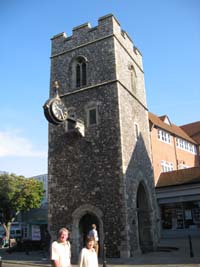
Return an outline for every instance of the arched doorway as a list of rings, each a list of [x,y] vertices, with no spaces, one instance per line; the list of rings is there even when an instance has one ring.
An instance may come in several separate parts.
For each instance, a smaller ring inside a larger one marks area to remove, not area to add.
[[[73,220],[72,227],[72,236],[71,234],[72,242],[72,253],[75,258],[78,258],[80,251],[84,245],[84,240],[93,223],[96,224],[99,237],[99,256],[103,256],[103,246],[104,238],[103,225],[103,221],[102,219],[103,215],[102,211],[98,208],[90,204],[84,204],[75,210],[72,215]]]
[[[142,253],[144,253],[153,249],[152,235],[152,230],[151,232],[152,226],[151,211],[150,204],[150,200],[148,197],[147,191],[145,189],[145,185],[141,182],[138,187],[137,196],[137,209],[138,225],[139,243]]]
[[[91,225],[94,224],[96,224],[97,228],[97,232],[99,233],[99,223],[97,217],[95,215],[88,213],[87,213],[80,219],[79,226],[79,235],[80,239],[79,242],[81,247],[83,247],[85,245],[85,241],[86,237],[91,229]],[[100,239],[100,236],[99,237]]]

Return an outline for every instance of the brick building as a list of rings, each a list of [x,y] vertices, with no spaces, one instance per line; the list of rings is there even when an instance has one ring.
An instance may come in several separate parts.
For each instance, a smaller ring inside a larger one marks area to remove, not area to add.
[[[49,124],[48,184],[49,194],[49,227],[53,238],[56,238],[56,234],[59,228],[65,226],[71,230],[72,254],[77,257],[92,223],[96,223],[100,241],[100,255],[104,244],[107,248],[107,257],[130,257],[142,252],[154,249],[158,240],[156,228],[157,224],[156,202],[153,175],[147,106],[141,53],[134,45],[127,33],[121,29],[120,24],[113,15],[107,15],[98,19],[98,26],[92,28],[87,23],[74,28],[72,36],[67,37],[65,32],[52,37],[51,75],[50,98],[55,94],[52,85],[56,79],[59,83],[59,96],[65,104],[71,117],[83,126],[81,132],[73,130],[69,120],[58,125]]]
[[[149,111],[149,116],[150,130],[151,140],[152,154],[155,184],[156,185],[160,175],[163,172],[177,170],[199,166],[199,155],[198,150],[199,144],[185,131],[181,128],[170,122],[170,120],[167,116],[163,116],[159,117]]]
[[[200,128],[200,122],[196,122],[179,127],[170,122],[169,118],[166,116],[159,117],[151,113],[149,113],[150,128],[154,176],[156,188],[156,195],[160,211],[161,223],[161,232],[163,236],[184,236],[189,234],[200,235],[200,166],[199,162]]]
[[[198,148],[199,162],[199,166],[200,164],[200,121],[195,122],[184,125],[180,126],[182,130],[183,130],[198,144]]]

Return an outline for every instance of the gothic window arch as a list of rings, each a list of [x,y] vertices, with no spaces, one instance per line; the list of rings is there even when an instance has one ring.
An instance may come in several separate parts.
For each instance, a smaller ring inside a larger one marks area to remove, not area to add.
[[[74,79],[74,84],[76,88],[78,88],[86,85],[87,83],[87,60],[86,58],[82,56],[78,56],[74,61],[73,75]]]
[[[130,77],[131,91],[134,93],[136,93],[136,88],[137,90],[136,85],[137,77],[136,72],[134,66],[130,64],[128,68],[130,72]]]

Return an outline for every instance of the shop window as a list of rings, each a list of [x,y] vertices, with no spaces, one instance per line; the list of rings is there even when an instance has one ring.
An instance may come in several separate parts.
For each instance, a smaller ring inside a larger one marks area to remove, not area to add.
[[[180,229],[196,229],[199,227],[200,223],[200,210],[199,203],[197,202],[180,202],[182,203],[177,203],[165,204],[161,205],[161,209],[162,227],[164,229],[169,229],[173,230]]]

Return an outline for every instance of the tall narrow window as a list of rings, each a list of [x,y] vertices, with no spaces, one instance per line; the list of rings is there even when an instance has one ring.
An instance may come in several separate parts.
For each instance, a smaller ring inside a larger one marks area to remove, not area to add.
[[[83,62],[82,67],[82,85],[86,85],[86,64],[87,63]]]
[[[76,70],[76,87],[80,87],[81,77],[80,65],[78,64],[77,63]]]
[[[86,75],[87,74],[86,67],[86,60],[82,57],[78,57],[76,61],[76,87],[80,87],[86,85],[87,78]]]
[[[88,113],[89,117],[88,120],[89,118],[89,125],[92,125],[97,124],[97,109],[96,108],[92,108],[88,110],[89,114]]]
[[[136,73],[134,68],[133,65],[130,65],[129,68],[130,72],[130,76],[131,90],[133,93],[136,93]]]
[[[136,142],[138,140],[139,136],[139,127],[137,123],[135,123],[135,136]]]

